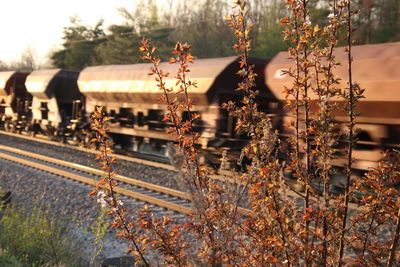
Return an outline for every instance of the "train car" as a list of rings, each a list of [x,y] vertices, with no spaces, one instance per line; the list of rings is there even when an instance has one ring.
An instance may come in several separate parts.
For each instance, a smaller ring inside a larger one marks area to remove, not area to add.
[[[32,97],[27,91],[25,85],[25,80],[29,73],[25,72],[11,71],[4,72],[0,72],[0,125],[7,131],[22,131],[25,127],[27,122],[30,118],[30,106]]]
[[[48,70],[38,70],[34,71],[27,77],[25,85],[28,91],[33,97],[31,109],[32,111],[32,119],[28,130],[34,135],[39,132],[43,133],[49,136],[53,136],[65,138],[70,132],[67,127],[76,114],[75,104],[81,100],[82,96],[77,85],[77,79],[80,72],[58,69],[52,69]]]
[[[127,151],[155,153],[166,156],[167,147],[175,141],[174,137],[167,133],[170,123],[162,120],[167,111],[166,106],[158,101],[163,93],[156,85],[154,77],[147,75],[153,64],[142,64],[98,66],[87,67],[81,73],[59,69],[34,71],[30,74],[18,72],[0,72],[0,123],[8,130],[19,130],[26,129],[34,135],[39,132],[65,139],[70,137],[82,143],[89,143],[93,134],[90,129],[90,115],[96,106],[103,106],[110,119],[110,133],[116,145]],[[400,85],[400,42],[353,46],[353,79],[366,89],[365,96],[356,107],[360,114],[357,120],[357,126],[360,130],[354,153],[356,160],[353,166],[362,171],[374,165],[386,148],[398,148],[400,141],[400,96],[397,91]],[[197,88],[191,88],[189,94],[194,103],[194,111],[200,115],[200,119],[195,122],[195,130],[201,133],[201,146],[209,154],[220,155],[223,149],[240,150],[246,142],[246,136],[235,132],[235,119],[220,106],[230,100],[241,106],[242,93],[235,90],[241,78],[236,74],[240,69],[238,56],[225,58],[201,59],[190,65],[188,77],[198,83]],[[291,112],[283,107],[287,97],[282,93],[284,86],[291,86],[292,81],[289,77],[281,75],[282,70],[287,70],[294,65],[287,52],[281,52],[269,61],[265,60],[250,58],[250,64],[255,64],[257,76],[256,85],[260,92],[256,100],[262,110],[272,115],[275,128],[284,131],[283,125],[291,118]],[[346,85],[347,69],[345,48],[337,48],[335,52],[336,60],[344,64],[335,68],[335,73],[343,79],[342,88]],[[167,87],[174,87],[176,83],[175,75],[177,70],[175,64],[161,63],[160,68],[171,73],[169,78],[165,80]],[[311,94],[311,108],[316,108],[316,96]],[[336,117],[341,122],[347,121],[343,113],[338,113]],[[184,111],[181,117],[188,118]]]
[[[103,106],[111,119],[109,129],[115,143],[124,146],[128,144],[127,150],[146,152],[150,151],[166,155],[166,145],[174,141],[174,137],[166,132],[170,124],[162,120],[166,112],[166,106],[159,103],[159,99],[162,95],[162,91],[157,87],[153,77],[148,75],[153,64],[143,63],[144,64],[97,66],[84,68],[79,77],[78,82],[80,90],[86,98],[86,111],[90,113],[97,106]],[[239,71],[239,57],[227,57],[226,58],[198,59],[190,67],[188,78],[197,81],[197,88],[192,87],[189,92],[194,104],[194,111],[200,115],[200,119],[195,122],[195,130],[201,133],[201,147],[206,148],[236,147],[239,149],[243,143],[243,137],[238,136],[235,132],[235,120],[221,107],[222,103],[232,100],[240,103],[241,93],[235,90],[240,79],[236,73]],[[268,112],[275,106],[269,104],[278,102],[266,87],[264,80],[264,72],[267,61],[256,59],[250,59],[250,64],[255,64],[257,76],[256,84],[260,92],[258,99],[261,108]],[[161,63],[159,68],[169,72],[171,78],[165,80],[167,87],[174,87],[176,82],[174,78],[178,66],[167,63]],[[183,119],[187,116],[183,111]]]
[[[361,113],[356,120],[357,124],[356,127],[360,129],[358,136],[358,141],[354,151],[355,161],[353,165],[355,169],[365,170],[375,165],[382,155],[382,151],[391,148],[398,148],[400,143],[400,42],[393,43],[373,44],[367,45],[353,46],[352,53],[354,60],[352,64],[353,80],[361,85],[361,87],[366,89],[364,93],[365,98],[361,99],[357,106],[357,111]],[[286,100],[282,92],[285,85],[290,87],[292,83],[291,77],[281,75],[282,70],[287,70],[294,67],[294,62],[290,59],[288,52],[281,52],[271,60],[266,69],[266,83],[271,90],[282,102]],[[342,90],[347,84],[347,54],[344,48],[337,48],[334,52],[337,61],[343,64],[335,68],[335,74],[342,78],[341,85]],[[290,117],[290,111],[282,109],[281,116],[286,118],[287,121]],[[347,120],[343,113],[338,113],[336,118],[340,121],[344,122]],[[311,106],[316,100],[316,95],[311,94]]]

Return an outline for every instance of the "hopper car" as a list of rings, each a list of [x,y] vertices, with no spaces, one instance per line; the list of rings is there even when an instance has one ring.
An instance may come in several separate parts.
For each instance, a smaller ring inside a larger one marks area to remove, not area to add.
[[[156,153],[166,155],[168,146],[174,142],[175,137],[167,133],[171,123],[163,120],[167,110],[164,104],[159,103],[159,99],[162,95],[162,91],[157,87],[153,77],[148,75],[152,63],[143,64],[100,66],[87,67],[80,74],[78,82],[81,93],[85,96],[86,104],[86,112],[90,112],[97,106],[103,106],[110,119],[109,131],[114,142],[125,150],[146,153]],[[208,159],[212,158],[212,154],[221,154],[221,148],[228,147],[233,148],[237,153],[245,142],[245,138],[235,132],[235,119],[231,116],[221,107],[222,103],[232,100],[240,103],[241,93],[235,90],[239,81],[236,74],[239,70],[239,57],[227,57],[226,58],[200,59],[190,66],[190,72],[186,74],[192,80],[196,80],[198,84],[197,88],[191,87],[190,96],[195,104],[193,112],[200,114],[200,119],[194,122],[195,131],[201,133],[201,147],[208,152]],[[255,71],[258,75],[256,82],[260,92],[257,98],[261,109],[272,114],[270,103],[276,100],[267,88],[264,81],[266,61],[252,58],[249,63],[256,65]],[[161,63],[159,67],[172,74],[165,81],[167,88],[176,84],[175,76],[176,66],[166,63]],[[182,112],[181,116],[184,120],[189,115]]]
[[[399,149],[400,137],[400,42],[373,44],[353,46],[352,51],[353,60],[352,65],[353,81],[359,83],[361,88],[365,88],[364,96],[357,105],[356,109],[359,115],[356,119],[356,128],[358,128],[357,143],[353,151],[355,160],[353,165],[355,169],[366,170],[375,166],[377,161],[382,157],[382,152],[392,148]],[[294,67],[294,62],[290,60],[288,52],[280,52],[269,63],[266,68],[266,83],[273,94],[281,101],[288,101],[282,91],[285,86],[290,86],[294,82],[287,76],[281,75],[282,71]],[[344,48],[337,48],[334,53],[337,62],[341,62],[341,65],[335,67],[334,73],[342,79],[339,88],[344,89],[347,85],[347,54]],[[278,115],[283,123],[294,118],[288,108],[281,108]],[[342,128],[345,128],[346,117],[344,112],[337,112],[336,118],[341,124]],[[311,92],[310,97],[311,111],[317,107],[317,96]],[[340,158],[335,164],[343,167],[344,163]],[[335,100],[340,104],[340,99]]]
[[[30,109],[32,97],[26,90],[25,83],[28,73],[24,72],[10,71],[0,72],[0,126],[8,131],[20,132],[27,126],[26,123],[30,120],[31,114]]]
[[[25,83],[27,90],[32,96],[31,112],[32,114],[27,129],[31,135],[35,135],[40,132],[46,135],[56,137],[62,140],[69,136],[73,136],[73,132],[70,128],[70,123],[74,121],[77,117],[77,111],[76,104],[82,97],[77,85],[77,79],[80,72],[58,69],[51,69],[49,70],[36,70],[29,74]]]
[[[30,73],[10,72],[0,72],[0,99],[1,103],[0,113],[1,123],[5,131],[20,132],[24,131],[32,135],[40,133],[53,137],[58,137],[65,140],[65,138],[72,135],[73,130],[69,129],[71,123],[77,118],[80,111],[75,105],[81,102],[82,95],[77,86],[77,79],[80,72],[57,69],[51,69],[49,70],[36,70]]]
[[[79,73],[65,70],[42,70],[34,71],[25,78],[26,93],[25,100],[30,106],[21,117],[26,121],[17,123],[20,127],[33,135],[40,132],[63,141],[68,139],[79,143],[88,144],[93,136],[90,126],[90,115],[96,106],[103,106],[107,115],[110,119],[109,132],[117,148],[127,151],[146,153],[168,156],[168,148],[175,138],[166,132],[171,123],[162,120],[166,112],[166,107],[157,101],[163,92],[156,86],[155,78],[148,75],[152,64],[142,63],[141,64],[96,66],[87,67]],[[358,142],[354,152],[356,169],[365,170],[374,165],[386,148],[399,148],[400,138],[400,89],[400,43],[391,43],[353,46],[353,78],[365,89],[365,98],[356,106],[361,115],[357,118],[357,127],[361,129],[358,135]],[[189,91],[195,105],[193,110],[201,116],[194,124],[195,130],[201,133],[201,146],[206,152],[206,158],[213,163],[219,162],[219,157],[224,149],[232,151],[231,155],[236,155],[247,142],[247,137],[235,132],[236,120],[220,107],[224,102],[233,101],[239,105],[243,94],[235,90],[240,79],[236,74],[239,70],[239,57],[224,57],[226,58],[199,59],[190,67],[189,78],[197,81],[198,87]],[[287,52],[281,52],[269,60],[250,58],[250,64],[254,64],[257,75],[256,85],[260,93],[256,100],[261,110],[271,115],[273,126],[282,133],[286,131],[283,126],[292,116],[290,111],[285,106],[286,98],[282,91],[285,86],[291,86],[292,82],[289,77],[281,75],[282,70],[286,70],[294,66]],[[0,73],[0,97],[2,105],[10,110],[10,103],[3,100],[13,90],[5,89],[5,84],[12,84],[5,73]],[[343,47],[335,50],[336,61],[341,61],[343,65],[335,68],[336,74],[346,79],[346,54]],[[168,63],[161,63],[160,68],[171,73],[170,77],[174,77],[176,67]],[[165,80],[167,87],[173,86],[177,81],[173,78]],[[316,108],[316,96],[311,94],[311,107]],[[337,114],[337,119],[345,124],[346,118],[341,114]],[[14,108],[11,117],[10,124],[17,116]],[[4,109],[0,109],[0,117],[5,118]],[[188,116],[184,111],[181,115],[183,119]]]

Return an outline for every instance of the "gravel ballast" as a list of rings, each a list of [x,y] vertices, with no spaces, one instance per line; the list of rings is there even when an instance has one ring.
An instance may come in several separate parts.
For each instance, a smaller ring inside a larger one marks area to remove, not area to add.
[[[81,249],[84,253],[88,261],[93,254],[94,236],[87,229],[96,224],[100,211],[96,198],[87,196],[92,190],[91,186],[70,180],[45,172],[0,159],[0,186],[6,191],[12,191],[12,204],[30,210],[37,205],[45,207],[67,224],[79,241]],[[95,155],[66,147],[59,147],[17,138],[5,135],[0,135],[0,144],[14,147],[25,151],[29,151],[47,156],[88,166],[98,169],[98,164],[94,159]],[[122,160],[115,164],[116,173],[137,179],[173,188],[178,188],[176,181],[177,172]],[[104,240],[104,247],[97,262],[111,258],[126,256],[127,244],[117,238],[114,230],[108,230]],[[134,214],[145,203],[132,199],[121,197],[124,205],[130,213]],[[174,216],[171,212],[158,208],[162,213],[166,213],[170,216]],[[150,257],[155,259],[154,255]]]
[[[94,168],[99,168],[99,164],[95,160],[95,154],[78,150],[65,146],[57,146],[33,141],[2,134],[0,134],[0,144],[17,148],[25,151],[29,151],[35,153],[87,166]],[[182,189],[179,185],[179,173],[174,171],[151,166],[139,163],[122,160],[119,160],[113,165],[115,173],[132,178],[137,179],[171,188],[180,190]]]
[[[84,230],[97,223],[97,219],[100,213],[99,207],[96,203],[96,199],[88,196],[92,189],[86,185],[59,177],[42,171],[36,170],[22,166],[0,159],[0,186],[6,191],[12,191],[12,204],[30,211],[36,206],[44,207],[68,225],[70,229],[76,235],[75,238],[79,243],[79,247],[83,250],[86,257],[90,258],[93,246],[94,238],[88,231]],[[99,258],[107,258],[111,257],[124,256],[127,245],[122,241],[116,239],[114,231],[109,231],[106,236],[104,242],[104,249]],[[131,208],[137,208],[134,201],[128,201],[123,201]]]

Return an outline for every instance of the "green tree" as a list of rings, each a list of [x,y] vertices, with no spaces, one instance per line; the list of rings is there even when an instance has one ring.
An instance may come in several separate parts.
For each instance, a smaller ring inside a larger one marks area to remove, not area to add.
[[[132,64],[138,62],[140,58],[138,55],[137,46],[140,40],[140,37],[134,31],[133,27],[128,25],[111,25],[109,28],[110,34],[105,41],[95,48],[95,51],[97,55],[98,62],[105,65],[114,64]]]
[[[357,28],[356,35],[356,39],[359,44],[368,43],[377,43],[399,41],[400,39],[400,22],[399,18],[400,14],[400,2],[397,0],[359,0],[354,2],[360,12],[356,18],[355,16],[354,22]]]
[[[288,16],[288,11],[282,1],[276,0],[269,0],[263,3],[258,3],[260,0],[254,0],[250,2],[257,10],[251,13],[251,19],[255,26],[252,38],[253,38],[255,47],[254,56],[265,58],[271,58],[281,51],[286,51],[288,48],[288,44],[282,40],[282,29],[280,25],[280,18]],[[325,26],[328,24],[329,6],[328,1],[324,0],[314,0],[308,2],[309,10],[309,16],[310,20],[313,24],[317,24],[321,26]]]
[[[282,2],[275,0],[271,0],[268,5],[264,7],[263,13],[262,20],[260,18],[260,26],[258,32],[257,44],[255,42],[255,50],[254,55],[258,57],[268,58],[272,58],[278,52],[287,50],[288,46],[283,40],[282,35],[282,30],[280,26],[280,18],[287,16],[287,11]]]
[[[387,42],[400,41],[400,2],[397,0],[381,0],[377,2],[377,15],[373,17],[377,18],[378,22],[372,36],[372,42],[379,43],[383,42]]]
[[[159,17],[159,13],[156,1],[152,0],[147,1],[141,0],[135,5],[135,9],[131,12],[124,8],[119,9],[120,13],[126,20],[126,24],[132,26],[134,31],[139,34],[146,32],[153,29],[162,27],[162,23]]]
[[[72,26],[64,27],[63,37],[64,41],[63,46],[64,48],[52,54],[51,57],[52,62],[55,67],[77,70],[80,70],[87,66],[99,64],[95,50],[96,47],[105,41],[105,34],[103,30],[103,21],[101,20],[93,27],[83,25],[79,19],[73,16],[71,19]]]
[[[216,0],[204,0],[193,3],[185,0],[177,9],[174,21],[174,31],[172,34],[172,40],[184,40],[193,45],[193,53],[196,57],[203,58],[207,58],[227,56],[235,54],[232,48],[234,41],[229,29],[226,24],[225,18],[229,13],[229,6],[226,1]]]
[[[128,28],[130,32],[131,30],[134,41],[134,47],[128,46],[130,44],[125,42],[121,39],[117,40],[110,38],[107,40],[107,45],[109,41],[117,43],[118,48],[128,50],[133,49],[131,55],[134,55],[134,61],[130,61],[133,63],[140,59],[140,57],[136,48],[138,45],[140,40],[144,38],[148,38],[152,40],[157,44],[159,55],[162,60],[168,60],[170,55],[170,48],[176,43],[171,39],[171,35],[174,29],[170,25],[169,20],[166,14],[173,10],[167,11],[161,16],[155,0],[151,0],[149,1],[141,1],[137,4],[135,9],[131,12],[123,8],[120,11],[121,15],[126,19],[125,26],[120,25],[117,27]],[[115,35],[114,31],[110,28],[111,32]],[[114,25],[115,28],[118,25]]]

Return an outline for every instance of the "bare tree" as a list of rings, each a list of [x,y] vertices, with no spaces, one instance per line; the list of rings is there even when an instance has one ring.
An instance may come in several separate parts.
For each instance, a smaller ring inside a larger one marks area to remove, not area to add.
[[[8,64],[0,60],[0,71],[5,71],[9,70],[9,68]]]
[[[30,46],[28,46],[22,53],[19,60],[11,62],[9,66],[10,69],[21,71],[28,71],[26,72],[32,71],[39,68],[40,66],[35,49]]]

